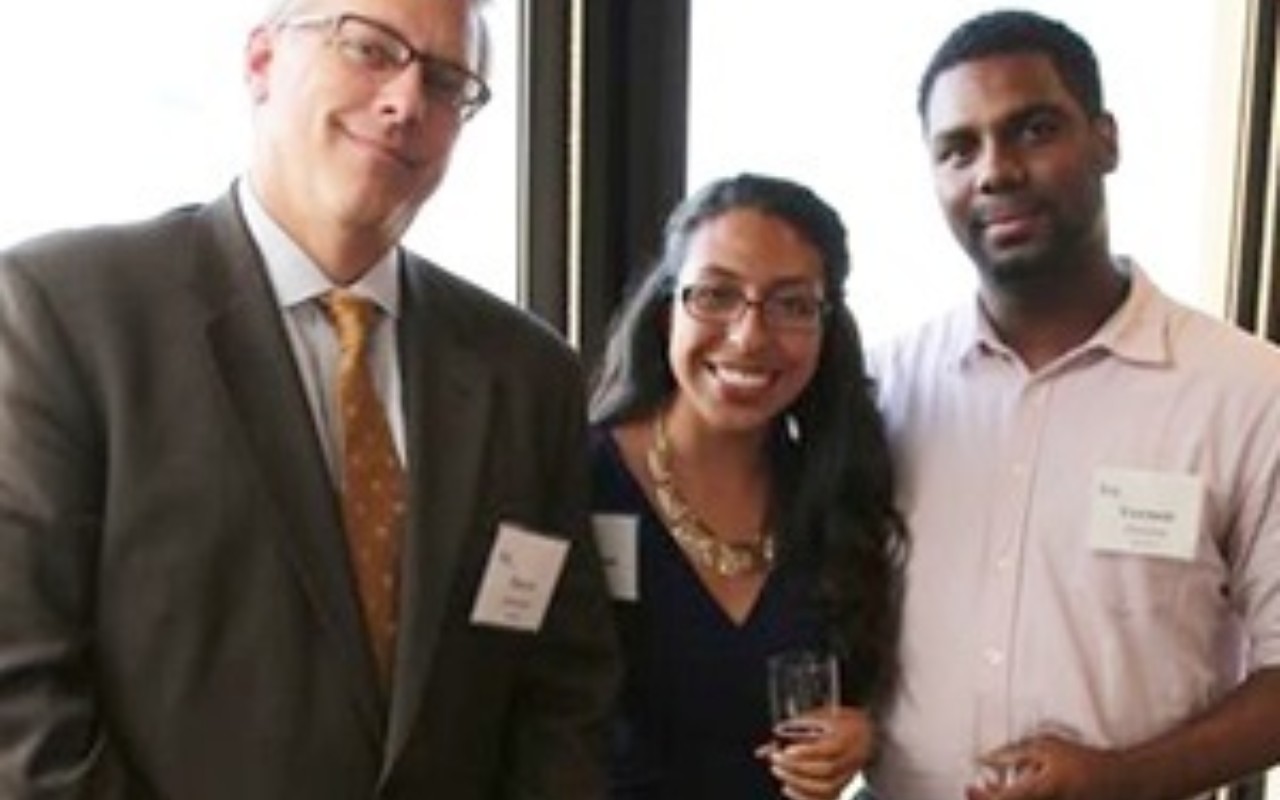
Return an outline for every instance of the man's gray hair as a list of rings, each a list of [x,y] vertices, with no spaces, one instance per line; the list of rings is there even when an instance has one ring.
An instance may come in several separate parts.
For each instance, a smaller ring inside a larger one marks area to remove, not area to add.
[[[262,23],[266,25],[273,25],[292,15],[297,8],[305,3],[307,0],[270,0],[265,13],[262,18]]]
[[[491,57],[491,44],[488,26],[484,17],[484,13],[489,5],[489,0],[468,0],[472,9],[473,41],[475,48],[477,71],[483,76],[488,77]],[[261,21],[261,25],[272,26],[281,22],[310,4],[314,0],[270,0]]]

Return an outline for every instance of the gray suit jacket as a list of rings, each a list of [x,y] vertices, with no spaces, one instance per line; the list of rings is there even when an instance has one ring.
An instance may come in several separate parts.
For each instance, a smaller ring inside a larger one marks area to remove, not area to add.
[[[182,209],[148,223],[53,235],[0,255],[0,797],[213,800],[353,800],[357,798],[601,798],[604,719],[615,686],[616,652],[602,574],[587,532],[583,389],[575,358],[559,339],[529,318],[412,255],[405,258],[400,329],[410,498],[396,685],[389,702],[381,699],[347,564],[338,504],[260,255],[230,194],[210,206]],[[503,520],[568,539],[573,543],[544,624],[536,634],[475,625],[469,618],[497,526]]]

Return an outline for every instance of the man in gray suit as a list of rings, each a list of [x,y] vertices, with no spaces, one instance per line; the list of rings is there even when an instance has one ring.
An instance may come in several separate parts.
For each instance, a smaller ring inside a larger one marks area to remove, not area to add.
[[[461,124],[484,103],[484,27],[476,2],[449,0],[295,0],[278,5],[250,35],[244,62],[256,129],[250,169],[224,198],[140,224],[50,235],[0,254],[0,797],[213,800],[354,800],[358,798],[601,798],[602,722],[611,701],[618,667],[603,575],[586,531],[582,376],[570,349],[538,323],[399,247],[399,238],[440,181]],[[352,344],[339,327],[342,306],[360,308],[368,344]]]

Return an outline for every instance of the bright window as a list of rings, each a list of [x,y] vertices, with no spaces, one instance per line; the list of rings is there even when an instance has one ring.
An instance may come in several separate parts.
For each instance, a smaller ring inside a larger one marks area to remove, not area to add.
[[[693,8],[689,167],[689,186],[743,169],[778,173],[807,182],[839,207],[849,227],[854,264],[849,300],[870,340],[899,331],[970,295],[976,275],[946,228],[934,200],[915,104],[917,80],[934,48],[957,22],[992,5],[974,0],[923,0],[873,4],[836,0],[791,0],[783,14],[775,0],[697,0]],[[1236,78],[1243,0],[1185,0],[1176,13],[1162,13],[1149,4],[1094,0],[1028,0],[1020,5],[1064,19],[1091,40],[1100,59],[1108,105],[1119,117],[1122,165],[1108,184],[1113,248],[1134,256],[1170,294],[1219,314],[1226,250],[1226,226],[1234,137]]]

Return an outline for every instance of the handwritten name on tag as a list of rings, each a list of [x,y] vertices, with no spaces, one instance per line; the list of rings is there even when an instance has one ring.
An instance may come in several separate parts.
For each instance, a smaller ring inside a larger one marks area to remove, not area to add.
[[[562,570],[568,550],[568,542],[506,522],[500,523],[471,616],[472,623],[530,632],[540,630],[549,602]]]

